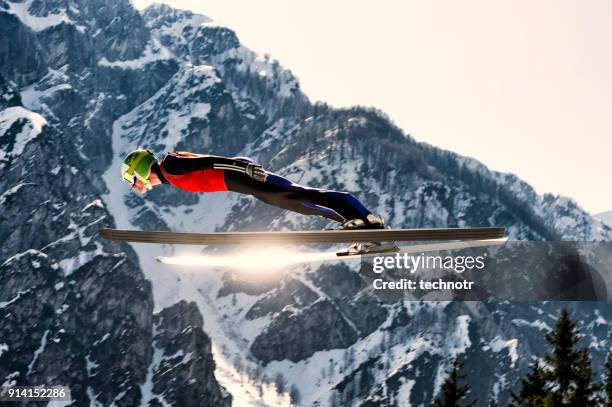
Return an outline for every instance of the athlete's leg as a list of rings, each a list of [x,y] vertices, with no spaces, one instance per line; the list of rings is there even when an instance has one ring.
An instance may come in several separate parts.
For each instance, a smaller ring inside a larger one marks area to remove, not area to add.
[[[305,187],[294,183],[287,179],[275,174],[269,174],[266,182],[258,182],[247,176],[242,174],[226,172],[225,179],[228,190],[252,195],[269,204],[308,215],[319,215],[340,222],[355,219],[361,219],[368,223],[366,218],[370,211],[358,201],[355,197],[348,193]]]
[[[266,182],[281,188],[291,191],[287,198],[300,202],[304,206],[306,206],[330,209],[339,214],[344,220],[357,219],[364,219],[370,212],[361,202],[350,193],[307,187],[297,184],[285,178],[275,174],[270,174]]]

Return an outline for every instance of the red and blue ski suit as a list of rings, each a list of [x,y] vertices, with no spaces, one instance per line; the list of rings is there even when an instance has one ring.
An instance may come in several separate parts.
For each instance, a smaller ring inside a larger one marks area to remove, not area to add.
[[[321,189],[302,186],[276,174],[269,172],[265,182],[258,181],[247,175],[246,169],[249,164],[256,164],[251,160],[244,157],[237,157],[231,158],[183,152],[174,152],[167,154],[155,169],[162,182],[171,184],[181,189],[191,192],[210,192],[231,191],[251,195],[268,204],[307,215],[318,215],[339,222],[355,219],[364,219],[371,212],[352,195],[348,193]]]

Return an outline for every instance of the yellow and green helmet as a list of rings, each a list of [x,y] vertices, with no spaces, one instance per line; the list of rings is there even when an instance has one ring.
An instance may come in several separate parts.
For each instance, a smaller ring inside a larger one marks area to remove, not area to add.
[[[136,178],[143,182],[148,189],[153,188],[148,178],[150,174],[152,166],[156,161],[156,158],[154,154],[148,150],[144,149],[138,149],[128,154],[124,159],[121,166],[121,172],[123,179],[131,185],[133,185]]]

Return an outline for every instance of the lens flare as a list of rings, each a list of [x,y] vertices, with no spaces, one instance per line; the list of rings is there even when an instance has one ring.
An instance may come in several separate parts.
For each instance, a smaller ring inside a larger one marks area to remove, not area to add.
[[[248,247],[238,251],[213,254],[193,255],[182,255],[171,257],[157,257],[158,262],[173,265],[202,267],[225,268],[247,271],[276,271],[300,264],[333,261],[359,260],[370,257],[385,255],[385,253],[371,253],[348,257],[338,257],[335,251],[324,252],[291,250],[283,247]],[[499,245],[505,243],[507,238],[506,238],[419,244],[399,248],[398,253],[415,253],[450,250]]]
[[[304,263],[313,263],[334,260],[338,259],[335,252],[308,252],[292,250],[280,248],[269,247],[267,248],[251,248],[237,252],[225,252],[221,254],[189,255],[185,255],[170,257],[157,257],[158,261],[165,264],[202,267],[230,268],[230,269],[255,271],[264,270],[279,270],[287,267]]]

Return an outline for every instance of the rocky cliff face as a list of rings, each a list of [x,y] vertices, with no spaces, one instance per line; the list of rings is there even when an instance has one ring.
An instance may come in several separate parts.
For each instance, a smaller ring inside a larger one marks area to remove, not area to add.
[[[211,342],[209,338],[203,331],[203,321],[195,303],[189,303],[182,301],[163,310],[154,316],[154,343],[155,355],[153,365],[151,366],[153,390],[155,403],[152,405],[164,405],[163,401],[172,405],[188,405],[192,404],[222,406],[231,405],[231,396],[222,388],[218,385],[213,374],[215,367],[211,352]]]
[[[282,211],[246,197],[230,194],[193,195],[161,188],[142,197],[131,193],[118,176],[118,165],[124,152],[143,145],[158,153],[178,149],[254,157],[269,169],[304,184],[352,192],[395,227],[505,226],[514,240],[611,240],[612,230],[565,197],[541,195],[515,176],[492,171],[476,161],[413,140],[379,111],[364,108],[338,109],[308,102],[295,77],[275,61],[259,57],[241,45],[233,31],[202,16],[157,5],[137,13],[128,1],[1,2],[0,33],[6,45],[0,51],[0,164],[3,176],[0,182],[1,294],[0,380],[20,384],[70,384],[77,406],[95,401],[105,405],[278,405],[428,405],[439,388],[452,356],[463,355],[479,406],[493,398],[503,404],[532,355],[543,353],[542,335],[552,325],[561,303],[423,302],[384,298],[364,288],[366,278],[354,264],[295,266],[262,282],[261,271],[269,271],[250,258],[243,259],[256,274],[174,268],[154,263],[155,255],[179,252],[179,248],[113,244],[100,240],[95,232],[101,227],[202,231],[219,230],[311,229],[324,227],[328,222]],[[596,359],[601,361],[609,344],[611,309],[604,303],[570,303]]]
[[[100,227],[113,227],[115,223],[102,198],[105,188],[98,171],[108,165],[112,152],[108,139],[114,118],[129,107],[130,99],[144,97],[114,93],[108,88],[122,88],[121,80],[96,63],[101,58],[115,59],[138,55],[150,37],[141,17],[128,3],[84,3],[27,2],[2,3],[0,10],[3,45],[0,81],[0,164],[3,176],[0,182],[0,260],[0,279],[3,288],[0,294],[0,380],[7,385],[61,384],[70,386],[74,405],[144,405],[162,398],[178,400],[174,394],[198,395],[182,406],[209,401],[216,405],[230,405],[231,399],[215,379],[209,339],[202,330],[202,321],[181,310],[189,306],[179,304],[159,313],[179,313],[168,321],[155,317],[152,288],[140,270],[136,253],[128,246],[113,245],[99,239],[97,232]],[[163,366],[182,372],[180,381],[165,382],[158,372],[149,374],[157,352],[164,354],[189,353],[193,362],[168,359]],[[171,331],[178,325],[191,332],[192,339],[181,339],[181,334]],[[156,342],[156,333],[171,332],[172,336]],[[132,29],[124,28],[122,22],[132,21]],[[189,393],[188,389],[198,385],[197,393]],[[104,76],[108,82],[98,82]]]

